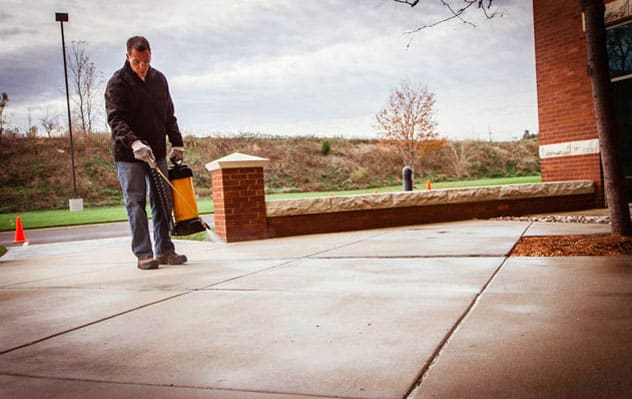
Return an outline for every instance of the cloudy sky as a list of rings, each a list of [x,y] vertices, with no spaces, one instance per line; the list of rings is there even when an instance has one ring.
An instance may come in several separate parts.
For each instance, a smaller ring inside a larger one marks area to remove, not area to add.
[[[448,16],[438,0],[423,0],[415,9],[389,0],[196,0],[178,1],[144,0],[124,1],[0,0],[0,92],[7,92],[11,101],[5,110],[13,126],[25,131],[29,119],[36,125],[44,113],[65,115],[65,97],[60,28],[55,19],[55,11],[68,11],[71,20],[64,27],[67,47],[71,41],[88,41],[88,53],[105,80],[123,64],[126,38],[133,35],[145,35],[152,44],[152,65],[167,75],[181,130],[187,134],[205,135],[247,132],[267,134],[360,137],[375,137],[375,115],[386,103],[391,92],[404,81],[425,85],[436,94],[436,118],[441,135],[455,139],[485,139],[506,140],[521,136],[523,130],[538,131],[531,0],[494,0],[494,4],[504,12],[502,17],[487,21],[473,8],[466,16],[476,27],[455,20],[411,35],[408,31]]]

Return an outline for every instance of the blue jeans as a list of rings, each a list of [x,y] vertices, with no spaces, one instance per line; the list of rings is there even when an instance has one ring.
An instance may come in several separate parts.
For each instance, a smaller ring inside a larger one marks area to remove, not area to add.
[[[168,194],[167,215],[165,215],[160,200],[151,183],[150,170],[149,166],[143,162],[125,162],[117,161],[115,163],[118,177],[123,193],[130,227],[132,235],[132,251],[139,259],[150,258],[157,254],[158,256],[167,255],[174,252],[174,246],[169,235],[172,205],[171,191],[169,187],[165,190]],[[149,193],[155,244],[155,252],[153,251],[149,231],[149,227],[146,210],[146,201],[148,188]],[[156,161],[158,166],[167,177],[167,162],[165,157]],[[161,182],[166,185],[165,181]]]

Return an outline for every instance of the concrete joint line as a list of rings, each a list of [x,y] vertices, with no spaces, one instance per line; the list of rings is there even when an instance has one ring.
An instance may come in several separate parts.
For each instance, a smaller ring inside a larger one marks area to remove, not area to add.
[[[452,326],[431,355],[429,359],[423,366],[414,382],[404,397],[407,399],[413,399],[421,386],[427,373],[436,362],[444,348],[450,341],[456,332],[460,327],[464,321],[471,313],[480,300],[483,295],[502,269],[506,262],[511,252],[519,240],[518,239],[510,251],[504,256],[502,261],[470,303],[465,310]],[[524,229],[520,236],[522,238],[533,222],[531,222]]]
[[[320,251],[315,252],[301,257],[290,259],[284,262],[265,268],[227,279],[214,283],[201,289],[202,290],[207,290],[222,284],[240,279],[241,278],[246,277],[268,271],[276,269],[307,258],[315,257],[319,254],[323,253],[357,243],[362,241],[367,238],[364,238],[359,240],[336,247]],[[375,235],[368,238],[373,238],[386,233],[380,233]]]
[[[359,243],[368,239],[372,239],[388,233],[386,232],[381,232],[374,235],[370,236],[338,246],[320,251],[307,255],[300,259],[307,258],[318,258],[318,256],[317,255],[338,249],[353,245]],[[323,258],[327,258],[325,257],[320,257]]]
[[[292,263],[303,258],[298,258],[296,259],[291,259],[275,265],[265,268],[247,273],[216,282],[205,287],[196,290],[200,291],[212,289],[212,288],[225,283],[237,280],[242,278],[276,269],[281,267]]]
[[[354,399],[362,399],[352,397],[320,395],[305,393],[293,393],[272,391],[260,390],[245,390],[226,388],[218,388],[206,386],[171,384],[145,383],[91,379],[84,379],[69,377],[46,376],[40,375],[33,375],[18,373],[12,373],[0,373],[0,375],[15,377],[50,380],[78,382],[82,382],[108,384],[118,385],[139,386],[146,386],[164,388],[168,388],[195,389],[208,391],[231,392],[265,394],[279,395],[290,398],[296,396],[321,398]]]
[[[126,314],[160,303],[185,295],[192,293],[190,292],[185,292],[155,301],[130,309],[81,325],[50,335],[22,345],[0,352],[0,356],[26,347],[78,330],[118,317],[122,315]]]
[[[118,267],[116,266],[108,266],[108,267],[87,271],[68,273],[46,278],[39,279],[14,283],[9,284],[4,286],[1,286],[0,289],[21,288],[22,285],[42,282],[50,280],[53,280],[65,277],[94,273],[95,271],[99,271],[111,269]]]
[[[508,257],[513,251],[518,243],[524,236],[530,228],[533,225],[534,221],[530,221],[521,234],[519,238],[514,244],[507,254]]]
[[[421,386],[427,373],[436,362],[444,348],[451,339],[463,322],[469,315],[480,300],[485,291],[505,264],[507,257],[504,257],[501,263],[467,307],[465,310],[448,331],[430,356],[429,360],[425,362],[414,382],[404,397],[407,399],[414,399],[418,390]]]

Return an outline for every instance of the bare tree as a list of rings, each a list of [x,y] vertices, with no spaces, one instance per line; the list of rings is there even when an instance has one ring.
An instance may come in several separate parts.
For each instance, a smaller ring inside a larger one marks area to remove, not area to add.
[[[469,177],[470,173],[469,169],[471,165],[471,153],[469,150],[470,142],[466,141],[459,142],[451,141],[447,144],[449,149],[448,156],[448,162],[456,178],[465,178]]]
[[[60,114],[56,114],[51,116],[47,108],[45,115],[40,118],[40,124],[46,132],[49,138],[51,138],[54,132],[60,128],[59,118]]]
[[[409,84],[404,82],[400,88],[393,91],[390,96],[387,106],[376,115],[377,129],[383,142],[394,145],[399,151],[405,165],[413,167],[419,157],[439,148],[444,144],[444,140],[439,139],[433,113],[433,107],[435,103],[435,97],[425,86],[419,86],[411,88]]]
[[[5,119],[4,110],[9,101],[9,98],[6,92],[2,92],[0,96],[0,139],[1,139],[4,129]]]
[[[71,74],[73,87],[75,94],[74,100],[82,129],[86,133],[92,132],[92,127],[97,115],[97,109],[96,104],[98,97],[97,90],[99,83],[95,64],[91,61],[87,51],[88,43],[84,41],[77,42],[73,41],[71,45],[71,50],[69,56],[69,67]]]

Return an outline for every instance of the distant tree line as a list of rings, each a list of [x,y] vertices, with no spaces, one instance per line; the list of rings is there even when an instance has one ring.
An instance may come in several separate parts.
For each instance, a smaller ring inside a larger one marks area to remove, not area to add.
[[[240,152],[268,158],[270,162],[264,171],[266,193],[318,191],[333,191],[401,185],[402,159],[398,149],[377,140],[352,140],[341,138],[295,137],[282,137],[245,134],[231,137],[185,137],[185,162],[192,168],[195,191],[200,198],[211,198],[212,179],[205,167],[206,163],[234,152]],[[0,147],[0,158],[11,160],[11,168],[0,168],[0,213],[16,211],[66,208],[72,185],[69,170],[69,141],[64,137],[31,137],[10,135]],[[539,174],[538,144],[536,138],[504,142],[472,141],[446,141],[446,145],[418,159],[416,165],[416,187],[424,188],[426,178],[434,182],[492,177],[530,176]],[[75,141],[75,153],[78,191],[87,207],[123,204],[121,194],[112,159],[109,133],[96,133],[88,135],[79,135]]]

